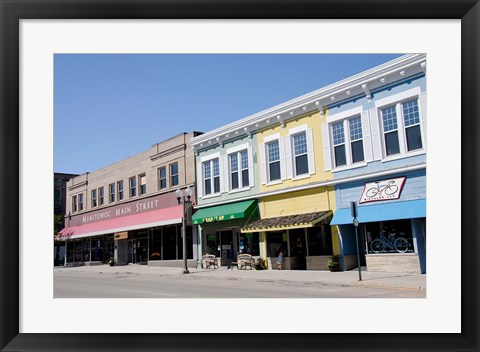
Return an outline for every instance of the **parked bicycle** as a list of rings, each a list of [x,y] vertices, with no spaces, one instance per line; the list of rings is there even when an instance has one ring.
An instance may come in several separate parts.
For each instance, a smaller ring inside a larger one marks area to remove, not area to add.
[[[376,184],[377,185],[369,189],[365,193],[367,197],[372,198],[383,193],[386,195],[392,195],[396,193],[398,191],[399,187],[396,185],[394,180],[392,180],[387,183],[380,185],[380,182],[375,182]]]
[[[372,241],[370,245],[371,249],[374,253],[380,253],[384,252],[387,247],[400,253],[404,253],[408,251],[409,247],[409,241],[403,237],[396,237],[394,233],[390,233],[388,237],[385,236],[385,232],[380,233],[380,237]]]

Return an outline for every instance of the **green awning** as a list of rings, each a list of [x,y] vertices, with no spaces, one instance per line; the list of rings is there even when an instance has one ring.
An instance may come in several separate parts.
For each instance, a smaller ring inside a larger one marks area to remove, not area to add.
[[[256,200],[250,200],[241,202],[229,204],[206,208],[201,209],[195,212],[192,217],[192,223],[196,225],[204,223],[209,223],[221,221],[225,221],[245,218],[249,218],[257,212],[257,204]]]

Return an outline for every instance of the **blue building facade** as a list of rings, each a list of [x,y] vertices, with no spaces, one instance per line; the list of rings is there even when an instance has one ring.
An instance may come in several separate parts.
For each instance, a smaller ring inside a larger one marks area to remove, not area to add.
[[[331,225],[338,226],[341,264],[344,270],[357,267],[357,240],[351,207],[354,202],[358,207],[357,217],[358,223],[357,229],[361,263],[370,271],[426,273],[426,168],[427,136],[426,81],[426,56],[421,54],[405,55],[394,65],[377,70],[375,78],[362,85],[363,93],[337,100],[333,96],[329,104],[325,105],[327,116],[326,123],[322,126],[325,169],[333,172],[336,198],[336,209]]]

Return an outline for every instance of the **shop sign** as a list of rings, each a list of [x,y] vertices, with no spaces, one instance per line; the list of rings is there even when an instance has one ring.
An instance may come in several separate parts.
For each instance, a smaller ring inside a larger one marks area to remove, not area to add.
[[[401,177],[397,178],[371,182],[365,184],[359,203],[374,202],[378,201],[399,199],[402,190],[406,179],[406,177]]]

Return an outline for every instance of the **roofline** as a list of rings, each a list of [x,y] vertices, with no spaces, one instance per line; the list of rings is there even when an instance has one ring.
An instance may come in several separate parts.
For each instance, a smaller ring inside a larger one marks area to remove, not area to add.
[[[243,129],[243,132],[248,134],[274,124],[283,124],[283,121],[293,118],[308,111],[312,111],[316,108],[323,112],[323,107],[332,103],[331,98],[336,95],[345,93],[354,88],[360,87],[366,84],[373,84],[370,86],[362,87],[362,92],[368,97],[369,91],[390,83],[386,80],[382,81],[378,80],[385,76],[396,74],[402,75],[401,70],[414,67],[414,71],[409,73],[406,77],[410,76],[421,71],[426,72],[426,54],[407,54],[400,57],[327,86],[269,108],[213,130],[191,139],[190,144],[194,147],[213,139],[217,141],[229,140],[228,134]],[[263,120],[267,119],[273,120],[269,122],[264,121]],[[315,105],[308,108],[307,105]],[[263,122],[261,127],[258,123]],[[287,116],[281,116],[287,113]],[[301,111],[293,111],[299,109]]]

